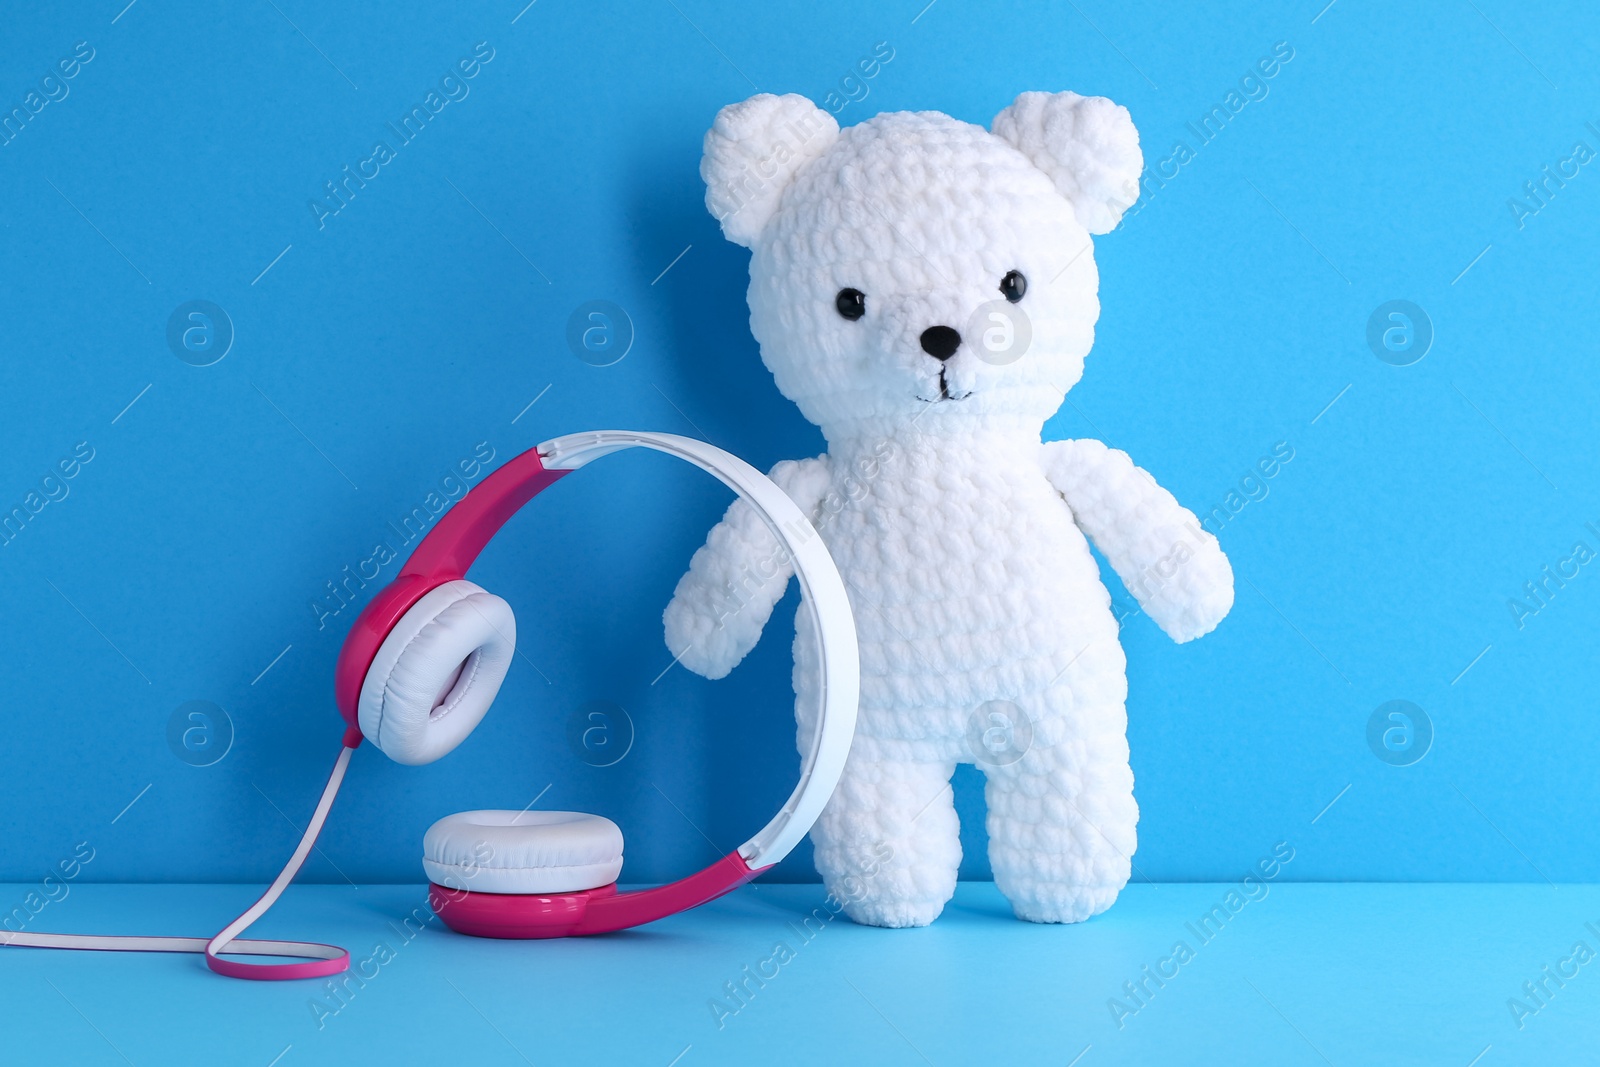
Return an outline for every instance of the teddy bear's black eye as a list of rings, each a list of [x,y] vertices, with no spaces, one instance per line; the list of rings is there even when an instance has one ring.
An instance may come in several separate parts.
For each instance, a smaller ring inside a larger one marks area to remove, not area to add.
[[[844,288],[836,294],[835,305],[838,312],[843,318],[852,321],[860,320],[865,312],[865,294],[854,288]]]
[[[1027,290],[1027,279],[1020,271],[1010,270],[1001,281],[999,287],[1006,300],[1012,303],[1017,303],[1023,298]]]

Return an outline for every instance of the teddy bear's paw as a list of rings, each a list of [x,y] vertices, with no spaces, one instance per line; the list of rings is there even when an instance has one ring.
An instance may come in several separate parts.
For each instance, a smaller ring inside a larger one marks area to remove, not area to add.
[[[1235,599],[1231,570],[1226,574],[1226,581],[1217,583],[1206,589],[1192,601],[1186,613],[1186,627],[1180,641],[1189,640],[1208,634],[1216,628],[1231,610]]]
[[[910,928],[928,926],[942,913],[945,900],[876,899],[847,902],[844,907],[845,913],[857,924],[888,928]]]
[[[754,644],[760,629],[749,635],[742,633],[737,619],[716,619],[702,611],[696,611],[685,597],[675,596],[663,614],[665,643],[677,662],[695,673],[712,680],[720,679],[730,673]]]
[[[1039,923],[1073,923],[1083,921],[1108,909],[1118,896],[1121,885],[1096,887],[1084,886],[1037,887],[1027,893],[1014,893],[1009,898],[1015,916],[1021,920]]]
[[[1235,600],[1234,578],[1231,566],[1225,555],[1215,545],[1206,545],[1180,567],[1177,582],[1153,596],[1146,606],[1147,613],[1175,642],[1184,643],[1206,635],[1216,628],[1231,609]]]

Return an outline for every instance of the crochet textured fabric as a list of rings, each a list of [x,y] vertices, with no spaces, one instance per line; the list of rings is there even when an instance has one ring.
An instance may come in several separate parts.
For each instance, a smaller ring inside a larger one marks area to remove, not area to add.
[[[1151,619],[1180,643],[1210,632],[1233,605],[1233,574],[1214,537],[1125,454],[1092,440],[1041,442],[1041,429],[1080,378],[1100,308],[1091,235],[1110,231],[1137,196],[1142,154],[1127,110],[1102,98],[1026,92],[986,129],[937,113],[885,113],[846,130],[804,97],[761,95],[723,109],[706,138],[702,169],[709,207],[729,239],[750,248],[750,325],[779,388],[824,432],[824,455],[777,464],[771,475],[811,517],[847,582],[859,634],[863,674],[857,734],[843,779],[812,834],[819,873],[856,922],[895,927],[929,924],[953,894],[961,852],[950,781],[956,762],[975,762],[985,771],[992,874],[1020,919],[1078,922],[1109,907],[1128,878],[1138,816],[1126,738],[1125,653],[1089,542],[1098,547]],[[726,675],[750,651],[792,575],[774,538],[745,504],[736,501],[694,557],[664,615],[667,646],[689,668],[712,679]],[[799,618],[794,652],[799,740],[812,736],[816,654],[810,626]]]

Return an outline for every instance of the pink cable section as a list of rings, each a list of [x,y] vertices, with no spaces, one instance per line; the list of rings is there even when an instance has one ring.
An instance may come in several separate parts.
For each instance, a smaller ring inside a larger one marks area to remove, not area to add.
[[[64,949],[145,952],[202,952],[210,969],[223,976],[255,980],[282,980],[325,977],[343,972],[350,966],[348,952],[336,946],[318,943],[237,938],[273,906],[303,866],[322,829],[344,777],[355,746],[346,744],[336,761],[311,820],[292,856],[260,898],[211,939],[195,937],[57,934],[0,931],[0,945]],[[263,964],[223,958],[222,954],[297,958],[303,962],[283,964]]]

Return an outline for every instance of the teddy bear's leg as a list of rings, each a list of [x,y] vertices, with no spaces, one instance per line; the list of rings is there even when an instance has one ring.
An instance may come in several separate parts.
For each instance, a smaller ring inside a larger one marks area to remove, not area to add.
[[[1072,715],[1075,723],[1095,723],[1098,729],[1085,733],[1070,730],[1054,744],[1030,747],[1017,761],[1003,766],[985,765],[989,853],[994,880],[1019,918],[1037,922],[1077,922],[1108,909],[1129,877],[1131,855],[1135,849],[1138,812],[1133,796],[1123,707],[1119,704],[1095,716],[1079,706]]]
[[[931,924],[954,893],[961,854],[958,823],[949,780],[954,770],[954,762],[915,762],[865,754],[864,738],[858,738],[837,789],[811,832],[816,864],[830,893],[856,923],[886,927],[910,927]]]

